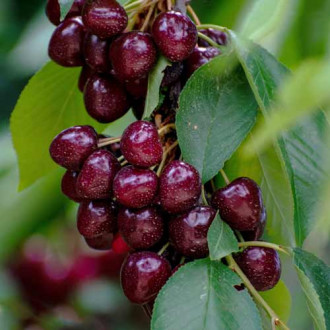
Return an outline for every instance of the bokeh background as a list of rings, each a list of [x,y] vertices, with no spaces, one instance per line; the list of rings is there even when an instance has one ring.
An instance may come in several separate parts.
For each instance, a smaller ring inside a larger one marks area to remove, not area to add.
[[[9,132],[10,115],[21,92],[28,80],[47,60],[47,44],[54,27],[49,23],[44,14],[45,0],[0,0],[0,7],[0,329],[121,329],[148,329],[148,319],[140,308],[129,303],[120,291],[118,279],[120,261],[124,256],[107,253],[97,253],[85,248],[75,228],[75,206],[61,196],[59,185],[61,173],[57,173],[40,181],[22,192],[17,192],[18,170]],[[288,0],[290,7],[276,29],[263,41],[263,45],[291,69],[295,70],[311,58],[323,59],[329,56],[330,46],[330,0]],[[203,23],[212,23],[238,29],[243,18],[250,10],[252,1],[242,0],[193,0],[192,4]],[[292,316],[288,322],[292,329],[309,330],[312,326],[303,295],[292,269],[285,265],[284,279],[292,293]],[[305,248],[329,262],[329,230],[324,228],[325,224],[320,222],[305,244]]]

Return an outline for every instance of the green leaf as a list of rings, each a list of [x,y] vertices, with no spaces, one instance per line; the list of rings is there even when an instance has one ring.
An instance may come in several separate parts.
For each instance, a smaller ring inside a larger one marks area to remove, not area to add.
[[[199,330],[223,330],[252,329],[256,330],[261,329],[261,321],[256,307],[252,299],[246,290],[238,291],[233,286],[241,283],[238,276],[228,268],[220,262],[212,261],[208,259],[203,259],[186,264],[179,269],[168,281],[159,293],[155,303],[151,325],[151,330],[176,330],[180,329]]]
[[[304,291],[309,309],[315,325],[315,329],[322,330],[330,329],[330,267],[312,254],[296,247],[293,251],[294,258],[294,262],[302,287]]]
[[[301,246],[315,223],[315,209],[318,203],[319,193],[319,184],[325,177],[325,172],[322,166],[322,160],[325,148],[324,137],[328,125],[323,114],[320,112],[313,116],[309,116],[302,122],[297,123],[297,125],[289,131],[282,134],[275,143],[276,149],[280,151],[279,155],[284,161],[289,178],[294,201],[294,217],[295,239],[297,245]],[[270,110],[275,98],[275,94],[283,80],[288,74],[288,70],[269,53],[264,49],[252,43],[247,44],[233,35],[233,39],[236,45],[236,51],[257,101],[266,121],[269,120]]]
[[[212,223],[208,231],[208,236],[207,234],[210,257],[211,260],[219,260],[233,252],[237,252],[239,250],[238,243],[233,232],[227,223],[221,220],[220,216],[217,214]]]
[[[143,116],[143,118],[149,118],[153,111],[155,110],[159,103],[160,97],[160,88],[162,80],[164,75],[164,71],[167,66],[171,65],[169,61],[164,57],[160,56],[155,66],[150,73],[148,77],[148,87],[147,96],[145,102],[145,106]]]
[[[176,119],[178,138],[183,157],[186,161],[196,167],[200,174],[204,183],[216,175],[247,135],[255,123],[257,105],[248,83],[240,66],[236,66],[236,62],[231,56],[223,55],[214,59],[197,70],[185,87],[181,94],[179,103],[180,107]]]
[[[60,131],[74,125],[91,125],[98,130],[103,130],[104,125],[99,124],[88,115],[84,107],[82,96],[77,87],[80,68],[69,69],[60,67],[51,61],[43,67],[29,82],[23,91],[17,103],[11,118],[11,130],[14,146],[17,151],[20,174],[20,181],[19,188],[24,189],[33,183],[38,179],[46,175],[58,167],[51,159],[48,152],[49,146],[52,140]]]
[[[63,20],[71,8],[74,1],[75,0],[59,0],[61,13],[61,21]]]

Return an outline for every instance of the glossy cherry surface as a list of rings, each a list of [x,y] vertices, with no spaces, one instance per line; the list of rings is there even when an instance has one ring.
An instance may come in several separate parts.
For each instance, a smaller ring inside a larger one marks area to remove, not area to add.
[[[225,187],[218,190],[213,194],[211,203],[214,208],[218,209],[222,220],[226,222],[234,229],[244,231],[253,230],[261,221],[264,215],[264,207],[260,187],[251,179],[242,177],[233,181]]]
[[[87,245],[91,248],[96,250],[100,250],[102,251],[111,249],[114,236],[113,233],[107,233],[91,238],[84,238]]]
[[[128,166],[121,169],[117,174],[114,180],[113,189],[114,195],[119,203],[129,208],[141,208],[151,204],[157,192],[158,186],[158,178],[156,174],[152,171],[148,169],[142,169],[136,168],[132,166]]]
[[[259,247],[249,247],[241,253],[236,254],[234,257],[237,263],[248,278],[254,287],[259,291],[265,291],[273,288],[278,282],[280,278],[281,274],[281,264],[279,256],[277,251],[269,248]]]
[[[178,252],[185,256],[193,258],[200,258],[205,257],[209,254],[207,236],[208,230],[217,212],[213,208],[206,206],[198,206],[186,213],[175,218],[170,221],[169,226],[170,241]]]
[[[79,173],[77,172],[68,170],[64,175],[61,182],[61,187],[62,193],[68,197],[70,199],[78,203],[82,201],[83,199],[78,193],[76,187],[77,178]]]
[[[120,233],[117,233],[114,237],[112,244],[112,249],[114,253],[119,254],[125,254],[131,250],[130,246],[128,246],[128,245],[123,238]]]
[[[121,149],[122,153],[127,161],[136,166],[149,168],[161,162],[163,153],[162,145],[155,125],[147,121],[136,121],[128,126],[125,130],[122,136],[121,141]]]
[[[125,87],[128,93],[133,97],[138,99],[139,98],[145,98],[147,93],[148,83],[148,77],[146,76],[143,77],[138,79],[132,80],[125,82]]]
[[[162,208],[169,213],[181,213],[186,211],[193,207],[196,204],[201,193],[201,180],[198,171],[191,165],[182,161],[176,160],[169,163],[164,170],[160,177],[160,189],[159,189]]]
[[[172,12],[160,13],[155,20],[152,27],[152,35],[158,47],[165,57],[167,57],[170,61],[177,62],[181,61],[187,58],[193,50],[197,42],[197,31],[196,27],[189,17],[186,16],[179,12],[171,11]]]
[[[76,171],[80,169],[84,161],[97,147],[97,134],[94,129],[90,126],[74,126],[67,129],[58,134],[51,143],[49,151],[52,158],[59,165],[71,170]]]
[[[104,149],[100,149],[95,151],[86,159],[80,172],[77,181],[76,187],[78,194],[84,198],[91,199],[106,199],[111,197],[113,181],[115,176],[121,168],[120,164],[116,157],[110,152]]]
[[[60,5],[58,1],[59,0],[47,0],[46,9],[46,14],[50,22],[57,26],[58,25],[60,24],[60,14],[61,16],[60,9]]]
[[[215,29],[210,28],[208,29],[202,29],[198,32],[200,32],[212,39],[215,42],[220,45],[225,45],[227,44],[227,40],[228,38],[226,33],[219,30],[215,30]],[[208,47],[210,46],[208,42],[203,39],[199,38],[198,40],[198,44],[203,47]]]
[[[138,252],[133,254],[132,254],[127,258],[122,267],[121,274],[121,284],[125,295],[132,303],[143,304],[149,302],[156,296],[171,274],[171,267],[168,261],[154,252]]]
[[[82,14],[83,7],[85,3],[85,0],[74,0],[72,5],[67,15],[66,15],[65,19],[72,17],[81,16]]]
[[[94,73],[94,72],[88,65],[84,65],[81,70],[79,77],[78,83],[78,87],[81,92],[83,92],[86,84],[89,79]]]
[[[135,31],[125,33],[118,37],[111,43],[109,55],[116,77],[122,81],[135,80],[144,77],[151,70],[155,63],[156,59],[156,49],[151,35],[146,33]]]
[[[259,240],[262,236],[264,232],[266,225],[267,215],[266,210],[264,207],[260,221],[256,227],[253,230],[249,231],[242,231],[241,233],[245,241],[255,241]]]

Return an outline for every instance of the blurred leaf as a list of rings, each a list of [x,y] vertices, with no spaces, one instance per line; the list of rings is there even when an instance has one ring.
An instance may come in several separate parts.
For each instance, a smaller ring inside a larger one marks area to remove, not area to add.
[[[241,67],[236,67],[236,61],[228,55],[222,55],[209,62],[196,71],[186,85],[180,96],[180,108],[176,117],[176,121],[178,138],[183,157],[186,161],[196,167],[201,175],[203,183],[209,181],[223,166],[225,161],[228,160],[244,139],[255,123],[257,104],[242,70]]]
[[[323,330],[330,329],[330,267],[312,254],[296,247],[293,251],[294,258],[294,262],[302,287],[304,291],[309,309],[314,321],[315,329]]]
[[[61,12],[61,21],[63,20],[71,8],[74,1],[75,0],[59,0]]]
[[[18,320],[9,308],[0,305],[0,321],[1,329],[4,330],[17,330],[21,329],[21,327]]]
[[[191,262],[183,266],[172,276],[161,290],[157,297],[154,307],[151,325],[151,330],[176,330],[180,329],[199,330],[203,329],[212,330],[261,329],[261,322],[259,314],[255,305],[252,299],[246,290],[238,292],[234,287],[242,282],[236,274],[220,262],[211,261],[208,259],[202,259],[197,261]]]
[[[208,239],[208,245],[210,253],[210,260],[219,260],[233,252],[237,252],[239,250],[238,243],[232,230],[225,222],[221,220],[219,214],[217,214],[212,223],[208,231],[207,237]]]
[[[325,149],[324,140],[325,133],[328,129],[328,125],[323,114],[319,112],[313,116],[306,118],[303,122],[299,123],[291,130],[282,134],[277,141],[289,178],[293,195],[295,208],[294,219],[295,236],[296,244],[301,246],[315,223],[315,212],[319,197],[319,185],[326,176],[323,166],[322,161]],[[269,120],[271,106],[274,102],[275,94],[283,80],[288,74],[288,70],[281,64],[269,53],[264,49],[252,43],[247,44],[233,35],[236,45],[236,50],[240,61],[245,71],[248,80],[258,102],[259,106],[266,121]]]
[[[149,118],[153,111],[155,110],[159,103],[160,97],[160,88],[162,80],[164,76],[164,71],[167,66],[171,65],[168,60],[164,56],[160,56],[155,66],[150,73],[148,77],[148,88],[144,111],[142,118]]]

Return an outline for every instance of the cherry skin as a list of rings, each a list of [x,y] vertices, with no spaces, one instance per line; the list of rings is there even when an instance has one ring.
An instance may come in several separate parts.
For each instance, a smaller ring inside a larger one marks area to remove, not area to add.
[[[81,92],[84,92],[85,85],[86,85],[89,79],[94,73],[94,72],[88,65],[84,65],[82,69],[81,70],[78,82],[78,87]]]
[[[237,253],[234,257],[237,263],[248,278],[257,291],[265,291],[273,288],[278,282],[280,278],[281,272],[281,264],[279,256],[277,251],[269,248],[261,247],[248,247],[241,253]]]
[[[112,249],[114,253],[119,254],[125,254],[131,250],[130,246],[127,244],[119,232],[114,237],[114,239],[112,243]]]
[[[61,166],[71,170],[76,171],[80,169],[84,161],[97,147],[97,134],[94,129],[90,126],[74,126],[67,129],[58,134],[51,143],[49,151],[52,158],[55,162]]]
[[[178,216],[170,221],[169,228],[170,239],[176,250],[184,256],[194,258],[202,258],[207,256],[209,252],[208,247],[207,236],[208,230],[217,212],[213,208],[206,206],[198,206],[183,215]]]
[[[114,0],[96,0],[92,1],[87,1],[83,9],[83,13],[82,15],[83,21],[87,29],[92,33],[102,38],[109,38],[113,36],[122,32],[126,28],[128,20],[127,15],[123,7],[118,3]]]
[[[249,231],[242,231],[241,233],[245,241],[255,241],[259,240],[262,236],[264,232],[266,225],[267,215],[266,210],[264,207],[260,221],[256,227],[253,230]]]
[[[141,208],[151,204],[157,192],[158,186],[158,178],[156,174],[152,171],[148,169],[142,169],[136,168],[132,166],[128,166],[121,169],[117,174],[114,180],[113,187],[113,191],[114,195],[119,203],[129,208]]]
[[[109,55],[116,77],[122,81],[127,81],[141,78],[147,75],[154,65],[156,60],[156,49],[152,37],[146,33],[135,31],[124,33],[113,41],[110,47]]]
[[[60,24],[60,14],[61,16],[60,9],[60,5],[58,1],[59,0],[49,0],[47,1],[46,10],[46,15],[51,23],[57,26]]]
[[[156,296],[171,274],[171,267],[168,261],[154,252],[146,252],[138,252],[130,255],[123,264],[121,272],[121,283],[125,296],[132,302],[138,304],[143,304],[149,302]]]
[[[105,251],[106,250],[110,250],[111,248],[114,236],[113,233],[107,233],[92,238],[88,238],[84,237],[86,244],[91,248],[97,250]]]
[[[70,18],[62,22],[54,31],[49,43],[48,52],[49,56],[53,61],[62,66],[67,67],[81,66],[84,64],[83,51],[83,45],[84,37],[85,33],[83,24],[80,17],[73,17],[75,18]]]
[[[106,199],[111,197],[113,180],[118,171],[122,168],[117,158],[113,154],[106,150],[101,149],[93,152],[86,160],[83,165],[78,177],[76,187],[78,194],[84,198],[91,199]]]
[[[161,162],[163,153],[162,145],[156,127],[151,123],[147,121],[136,121],[128,126],[125,130],[122,136],[121,141],[121,150],[123,155],[128,162],[136,166],[149,168]]]
[[[147,249],[156,244],[162,238],[164,229],[162,216],[158,210],[154,207],[147,207],[140,209],[136,210],[124,208],[120,209],[118,215],[118,227],[119,231],[124,239],[132,249]]]
[[[79,173],[74,171],[69,171],[68,169],[64,175],[61,182],[61,189],[63,194],[65,195],[70,199],[76,202],[80,203],[83,199],[78,193],[76,188],[77,178]]]
[[[130,103],[126,92],[122,86],[111,77],[105,77],[95,74],[88,80],[84,90],[84,100],[87,111],[91,117],[102,123],[110,123],[123,116],[130,108]]]
[[[159,189],[162,208],[169,213],[182,213],[192,208],[196,204],[201,193],[201,180],[198,171],[191,165],[182,161],[176,160],[169,163],[164,170],[160,177],[160,189]]]
[[[242,231],[249,231],[254,229],[262,221],[264,209],[260,187],[250,178],[241,177],[235,180],[225,187],[218,190],[213,194],[211,203],[214,208],[218,209],[222,220],[226,222],[234,229]]]
[[[219,45],[226,45],[228,40],[227,34],[224,32],[210,28],[208,29],[201,29],[200,32],[205,35],[207,36]],[[210,46],[208,42],[206,40],[199,38],[198,41],[198,45],[204,47],[208,47]]]
[[[217,56],[221,53],[219,49],[212,47],[205,48],[199,47],[194,49],[190,56],[185,60],[186,70],[187,76],[190,77],[199,67],[208,62],[213,58]]]
[[[193,50],[197,41],[197,31],[196,27],[189,17],[186,16],[179,12],[171,11],[172,12],[160,13],[155,20],[152,27],[152,35],[158,47],[165,57],[166,57],[173,62],[178,62],[187,58]]]
[[[148,82],[148,77],[146,76],[143,77],[138,79],[128,81],[125,83],[125,87],[127,91],[130,95],[136,99],[143,98],[145,98],[147,94]]]
[[[85,0],[74,0],[74,1],[68,13],[65,18],[66,19],[70,18],[71,17],[81,16],[82,14],[83,7],[85,3]]]

